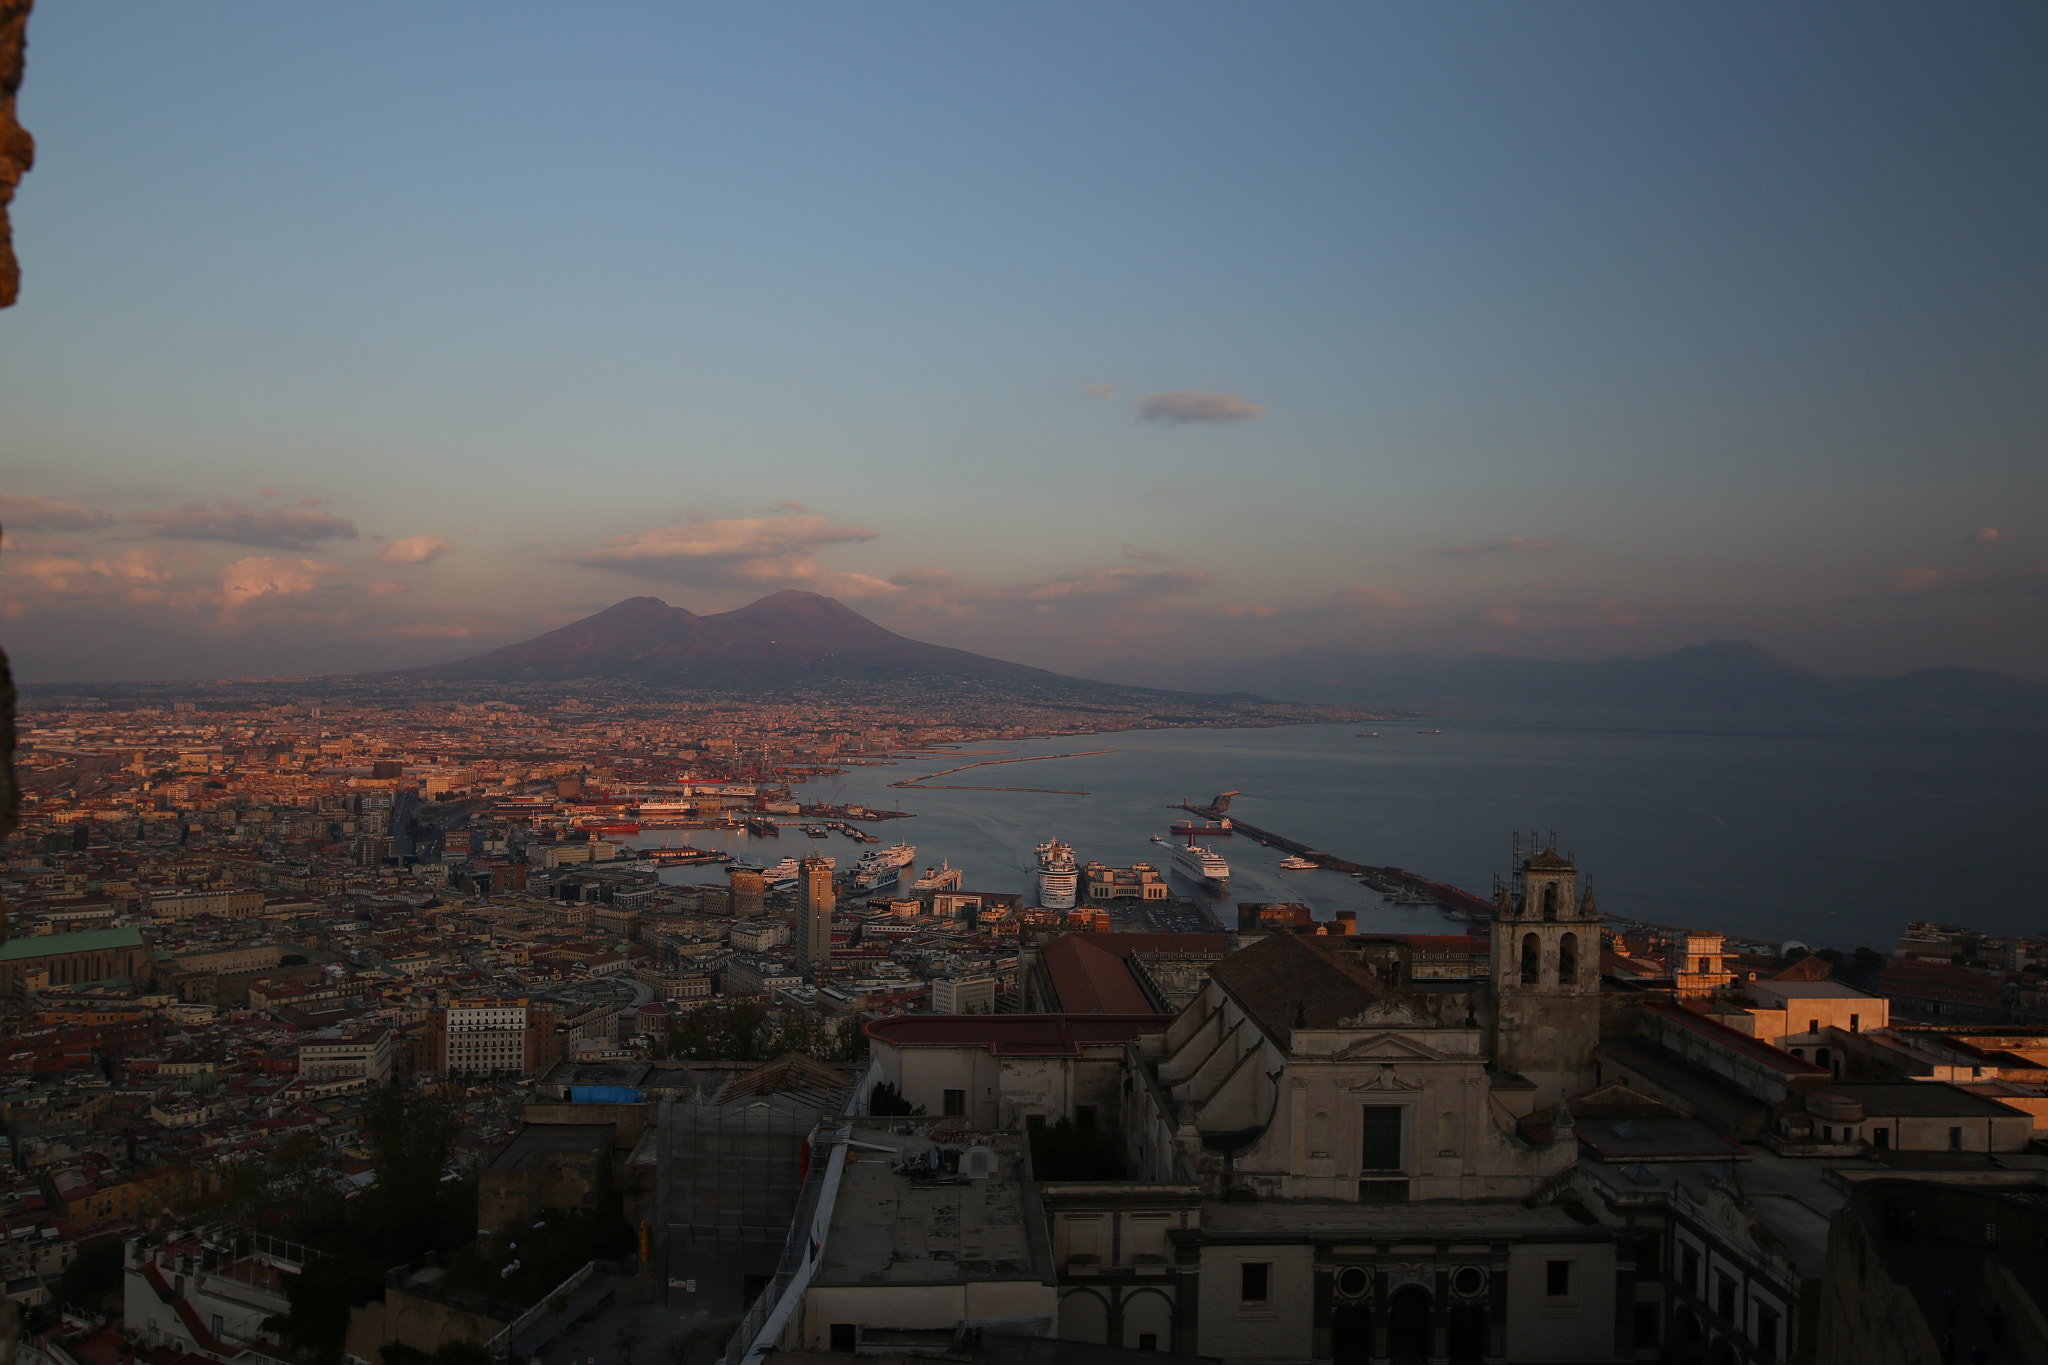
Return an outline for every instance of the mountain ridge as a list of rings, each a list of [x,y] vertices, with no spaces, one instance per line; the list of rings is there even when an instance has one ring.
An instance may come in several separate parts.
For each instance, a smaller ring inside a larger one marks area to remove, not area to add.
[[[1751,642],[1715,639],[1644,658],[1621,656],[1590,662],[1558,662],[1484,651],[1456,658],[1415,653],[1375,655],[1329,646],[1315,646],[1288,654],[1224,664],[1111,671],[1125,685],[1173,687],[1207,693],[1251,692],[1278,700],[1375,707],[1434,707],[1481,704],[1809,714],[1936,714],[2014,718],[2048,718],[2048,684],[1992,671],[1962,668],[1928,668],[1886,677],[1837,677],[1800,667]]]
[[[612,677],[671,683],[758,683],[820,677],[896,677],[923,674],[957,677],[1016,678],[1094,687],[1120,687],[919,641],[891,632],[832,598],[791,588],[733,610],[701,616],[651,596],[631,597],[566,626],[474,657],[396,672],[405,676],[452,680],[564,681]]]

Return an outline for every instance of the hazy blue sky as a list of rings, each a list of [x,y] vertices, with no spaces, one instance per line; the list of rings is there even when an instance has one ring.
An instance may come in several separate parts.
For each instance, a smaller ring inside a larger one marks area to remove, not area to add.
[[[1828,672],[1964,663],[2048,677],[2048,335],[2048,10],[2037,4],[548,4],[67,4],[37,9],[21,109],[40,150],[15,206],[24,299],[0,319],[0,636],[26,679],[322,671],[454,658],[645,592],[705,612],[794,585],[834,594],[904,633],[1072,671],[1117,658],[1247,657],[1323,642],[1379,651],[1496,649],[1560,658],[1650,653],[1704,638],[1748,638]]]

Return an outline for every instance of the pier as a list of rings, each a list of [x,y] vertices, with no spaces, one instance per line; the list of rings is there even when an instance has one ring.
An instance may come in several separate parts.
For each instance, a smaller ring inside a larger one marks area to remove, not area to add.
[[[917,777],[890,783],[891,788],[914,788],[928,783],[929,779],[986,766],[1004,764],[1045,761],[1054,759],[1112,754],[1114,749],[998,759],[991,759],[937,771]],[[1087,795],[1086,791],[1060,791],[1015,787],[952,786],[944,784],[932,784],[932,789],[1054,792],[1054,794],[1068,794]]]
[[[1368,885],[1391,897],[1410,896],[1474,915],[1490,918],[1495,908],[1491,902],[1463,890],[1398,867],[1359,864],[1307,846],[1299,842],[1246,823],[1240,816],[1230,815],[1233,830],[1263,844],[1315,861],[1319,866],[1355,875]],[[1175,806],[1208,819],[1222,819],[1228,809],[1227,801],[1215,806],[1203,806],[1184,801]]]

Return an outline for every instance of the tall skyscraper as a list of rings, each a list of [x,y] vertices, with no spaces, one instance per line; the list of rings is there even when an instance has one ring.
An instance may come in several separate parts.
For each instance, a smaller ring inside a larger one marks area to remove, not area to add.
[[[735,917],[759,916],[765,912],[765,875],[758,870],[729,869],[730,909]]]
[[[835,904],[832,881],[832,867],[825,859],[813,856],[801,860],[798,878],[798,932],[799,966],[807,972],[815,972],[829,963],[831,944],[831,919]]]

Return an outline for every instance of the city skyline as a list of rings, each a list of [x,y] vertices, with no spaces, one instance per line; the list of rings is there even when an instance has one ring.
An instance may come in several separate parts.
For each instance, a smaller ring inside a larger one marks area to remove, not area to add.
[[[1742,638],[1823,674],[1866,675],[1953,664],[2044,678],[2039,241],[2048,199],[2029,135],[2047,109],[2029,60],[2048,20],[2018,7],[1648,13],[1608,6],[1533,12],[1132,6],[1009,13],[593,10],[568,29],[538,7],[320,14],[237,6],[100,25],[81,9],[39,12],[21,110],[41,149],[13,209],[24,294],[0,320],[0,398],[10,476],[0,494],[0,634],[23,681],[327,673],[414,666],[481,653],[644,593],[706,615],[791,587],[832,595],[908,637],[1083,676],[1115,662],[1251,659],[1311,646],[1588,660]]]

